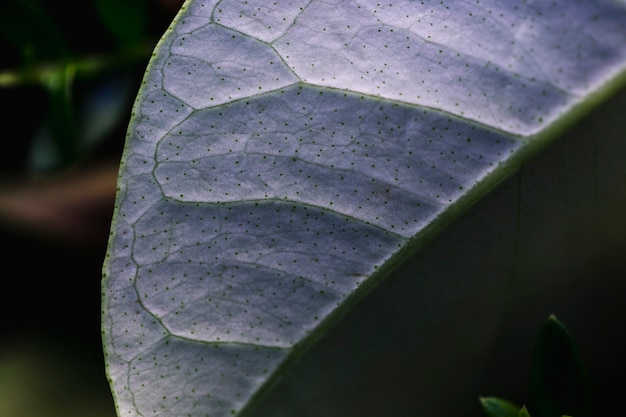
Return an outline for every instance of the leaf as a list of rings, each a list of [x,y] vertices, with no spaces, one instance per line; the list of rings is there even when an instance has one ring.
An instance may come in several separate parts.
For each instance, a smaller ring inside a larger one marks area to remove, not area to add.
[[[302,1],[285,3],[187,1],[158,45],[136,100],[122,162],[110,240],[103,271],[103,334],[108,374],[120,416],[159,415],[211,416],[248,415],[294,363],[386,277],[468,207],[557,137],[558,133],[624,82],[626,66],[626,7],[621,3],[560,1],[528,5],[497,2],[455,3],[454,9],[441,2],[395,2],[391,3]]]
[[[541,329],[534,346],[531,364],[530,375],[530,394],[533,405],[539,415],[545,417],[560,417],[565,413],[580,417],[588,416],[590,412],[590,395],[588,378],[577,348],[571,335],[565,326],[552,314]]]
[[[50,170],[71,166],[76,163],[79,159],[75,117],[72,104],[72,85],[74,80],[75,70],[74,65],[65,65],[49,77],[47,88],[49,100],[48,120],[46,126],[49,130],[51,142],[53,143],[57,158],[50,164]],[[43,166],[41,171],[48,167]]]
[[[524,406],[523,405],[519,412],[519,417],[530,417],[530,415],[526,407]]]
[[[515,405],[510,402],[506,400],[495,397],[481,397],[480,400],[481,405],[484,412],[487,417],[518,417],[520,411],[520,407]]]

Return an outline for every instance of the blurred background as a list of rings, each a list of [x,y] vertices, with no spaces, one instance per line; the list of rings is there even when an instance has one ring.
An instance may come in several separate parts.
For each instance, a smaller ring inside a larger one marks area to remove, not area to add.
[[[132,105],[153,49],[182,4],[182,0],[89,0],[78,2],[63,0],[1,0],[0,5],[0,113],[2,124],[0,162],[0,239],[1,243],[0,282],[0,417],[65,417],[116,416],[105,375],[100,334],[100,282],[115,194],[115,182]]]

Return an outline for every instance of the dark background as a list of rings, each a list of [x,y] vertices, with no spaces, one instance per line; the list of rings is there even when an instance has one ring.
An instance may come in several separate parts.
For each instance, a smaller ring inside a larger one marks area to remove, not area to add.
[[[45,168],[32,167],[33,139],[51,117],[50,91],[44,85],[26,80],[13,83],[0,82],[0,99],[2,127],[2,151],[0,155],[0,318],[0,417],[116,416],[105,375],[100,332],[100,280],[114,200],[115,181],[133,101],[153,48],[175,15],[183,1],[134,0],[101,2],[106,7],[131,7],[145,13],[146,21],[131,25],[126,34],[112,33],[95,1],[54,1],[8,0],[0,4],[0,74],[21,75],[36,72],[44,66],[59,66],[70,60],[80,61],[96,57],[115,60],[132,50],[137,51],[131,60],[120,60],[119,65],[89,74],[77,73],[67,90],[74,123],[81,123],[81,108],[87,100],[98,103],[98,94],[110,100],[114,93],[118,116],[101,135],[95,145],[77,152],[75,159]],[[119,11],[109,9],[108,13],[125,18]]]

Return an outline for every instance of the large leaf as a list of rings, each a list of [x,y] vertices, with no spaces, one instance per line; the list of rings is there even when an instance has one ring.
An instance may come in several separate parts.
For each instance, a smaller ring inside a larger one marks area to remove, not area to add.
[[[218,416],[247,414],[294,363],[369,292],[437,232],[558,135],[560,131],[623,82],[626,65],[626,5],[612,1],[560,1],[532,3],[486,2],[333,2],[191,1],[187,1],[156,49],[135,104],[120,172],[118,193],[103,281],[103,333],[108,373],[120,416]]]

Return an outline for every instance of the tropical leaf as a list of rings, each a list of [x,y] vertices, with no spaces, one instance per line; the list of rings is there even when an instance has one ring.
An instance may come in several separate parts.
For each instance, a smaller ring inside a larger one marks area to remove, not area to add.
[[[454,218],[510,174],[624,81],[626,66],[626,5],[612,1],[509,3],[490,1],[459,3],[396,1],[389,3],[304,1],[282,2],[187,1],[157,47],[136,100],[120,171],[116,206],[103,274],[103,335],[108,373],[120,416],[217,416],[249,414],[286,371],[359,301]]]

